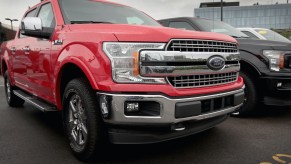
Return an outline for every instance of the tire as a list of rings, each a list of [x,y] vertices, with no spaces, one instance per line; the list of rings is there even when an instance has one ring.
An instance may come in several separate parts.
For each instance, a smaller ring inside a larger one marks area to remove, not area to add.
[[[255,86],[255,82],[250,76],[250,75],[243,72],[240,72],[240,76],[242,76],[244,80],[245,86],[245,100],[243,106],[242,106],[235,112],[230,115],[240,117],[245,117],[253,115],[256,111],[256,107],[258,106],[258,91],[256,87]]]
[[[11,85],[11,83],[8,75],[8,71],[5,71],[4,75],[4,79],[5,93],[7,102],[9,106],[14,107],[19,107],[23,106],[23,105],[25,101],[17,96],[13,93],[13,90],[15,90],[15,87]]]
[[[78,78],[79,79],[74,79],[68,83],[65,89],[63,100],[64,108],[63,113],[63,117],[64,129],[71,149],[73,153],[79,160],[84,161],[88,161],[100,151],[97,150],[101,150],[103,146],[105,136],[105,132],[95,93],[94,93],[86,79]]]

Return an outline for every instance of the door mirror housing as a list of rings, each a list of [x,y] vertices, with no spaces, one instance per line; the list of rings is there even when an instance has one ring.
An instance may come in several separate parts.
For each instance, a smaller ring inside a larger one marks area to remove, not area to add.
[[[49,39],[51,35],[53,30],[49,29],[51,28],[46,28],[42,26],[42,22],[40,18],[36,17],[27,17],[23,19],[21,23],[21,34],[24,35],[33,37],[44,38]]]

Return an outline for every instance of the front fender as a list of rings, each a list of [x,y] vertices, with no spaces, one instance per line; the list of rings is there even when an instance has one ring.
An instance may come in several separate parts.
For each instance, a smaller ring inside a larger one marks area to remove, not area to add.
[[[97,71],[100,66],[99,62],[95,54],[97,53],[97,48],[93,48],[92,44],[90,48],[90,50],[87,46],[80,44],[71,44],[63,49],[59,56],[58,56],[56,64],[54,70],[54,77],[57,77],[54,81],[55,87],[55,98],[57,102],[57,105],[60,109],[61,105],[60,90],[61,72],[63,67],[67,64],[73,64],[82,70],[89,82],[94,90],[98,90],[99,88],[97,82],[97,78],[98,76]],[[97,45],[94,46],[97,47]]]
[[[249,52],[242,50],[240,50],[240,54],[241,60],[247,63],[253,67],[257,72],[260,76],[261,75],[263,71],[264,72],[269,70],[266,64],[253,54]]]

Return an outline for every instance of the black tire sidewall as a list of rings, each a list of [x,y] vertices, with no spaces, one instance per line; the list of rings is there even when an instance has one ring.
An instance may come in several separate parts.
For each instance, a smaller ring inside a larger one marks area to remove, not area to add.
[[[244,102],[243,106],[239,108],[239,116],[248,116],[254,114],[255,111],[257,106],[258,96],[257,89],[255,87],[255,83],[251,76],[249,74],[242,72],[240,72],[240,76],[243,77],[245,85],[245,91],[248,93],[245,95],[247,100]]]
[[[97,100],[95,95],[93,91],[90,87],[90,85],[86,80],[82,79],[75,79],[71,81],[70,81],[66,87],[63,98],[64,109],[63,112],[64,127],[65,133],[66,135],[72,151],[77,158],[83,161],[87,161],[91,159],[97,151],[98,147],[102,141],[103,139],[102,137],[104,132],[102,126],[102,120],[101,116],[98,111],[99,111]],[[72,147],[70,139],[70,134],[68,126],[68,117],[69,109],[68,107],[70,98],[75,94],[78,94],[80,97],[84,107],[86,116],[87,116],[87,130],[88,128],[87,140],[83,149],[82,150],[78,150],[73,147]]]

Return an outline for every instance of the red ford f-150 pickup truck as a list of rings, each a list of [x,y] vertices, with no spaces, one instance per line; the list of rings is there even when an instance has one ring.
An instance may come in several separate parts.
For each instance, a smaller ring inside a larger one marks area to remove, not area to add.
[[[25,101],[44,111],[62,111],[64,127],[70,147],[76,156],[83,161],[89,159],[101,150],[100,146],[108,139],[113,143],[122,144],[129,144],[152,143],[176,138],[200,132],[210,128],[225,120],[228,114],[240,107],[244,101],[243,80],[239,75],[240,68],[237,44],[236,40],[226,35],[206,32],[193,32],[163,27],[149,16],[133,8],[105,1],[73,0],[46,0],[26,11],[19,30],[14,40],[4,43],[1,47],[1,72],[4,78],[6,95],[8,104],[13,107],[22,106]]]

